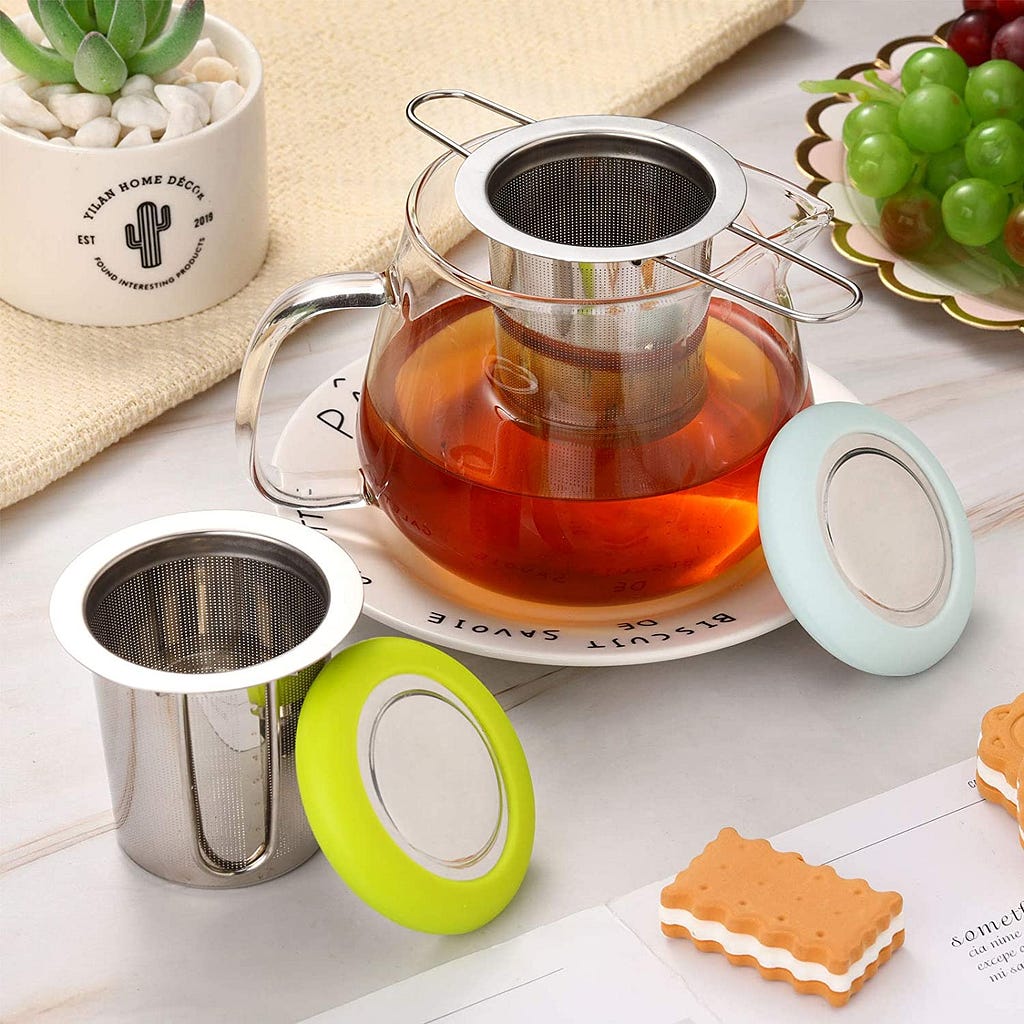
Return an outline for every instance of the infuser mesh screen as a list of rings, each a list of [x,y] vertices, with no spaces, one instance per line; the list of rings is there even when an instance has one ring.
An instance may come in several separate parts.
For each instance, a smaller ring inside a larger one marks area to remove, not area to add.
[[[636,158],[604,154],[581,154],[549,160],[494,177],[488,193],[493,210],[511,227],[541,240],[571,246],[600,247],[629,247],[677,235],[704,217],[715,198],[711,180],[696,163],[673,165]]]
[[[326,617],[329,591],[318,570],[290,549],[272,550],[263,541],[263,558],[251,551],[252,538],[232,538],[243,550],[233,553],[221,537],[221,550],[193,551],[175,556],[175,539],[160,542],[112,567],[98,579],[86,601],[86,622],[96,640],[116,655],[141,667],[180,673],[208,673],[229,671],[253,666],[287,652],[308,637]]]

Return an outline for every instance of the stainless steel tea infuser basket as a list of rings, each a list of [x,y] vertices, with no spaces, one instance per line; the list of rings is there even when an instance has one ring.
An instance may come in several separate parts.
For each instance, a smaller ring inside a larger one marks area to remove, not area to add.
[[[51,622],[61,644],[77,660],[93,672],[118,841],[129,857],[148,870],[172,881],[211,888],[247,885],[281,875],[307,860],[318,849],[300,803],[295,770],[295,733],[303,698],[334,647],[347,635],[362,609],[361,579],[351,559],[331,541],[305,528],[262,514],[243,512],[199,512],[171,516],[127,528],[90,547],[65,570],[51,596]]]
[[[489,99],[463,90],[432,90],[409,102],[406,115],[416,127],[467,159],[455,178],[455,197],[462,214],[488,239],[493,284],[534,297],[587,299],[625,297],[676,286],[679,281],[661,270],[684,274],[758,306],[803,323],[827,323],[850,316],[862,302],[860,287],[835,271],[736,222],[746,199],[747,184],[740,165],[723,147],[686,128],[653,120],[618,116],[577,115],[537,121]],[[718,278],[709,272],[712,238],[726,229],[832,281],[850,293],[851,301],[841,309],[820,313],[792,309]],[[471,151],[423,121],[416,112],[425,102],[449,98],[461,98],[519,122],[520,128],[508,129]],[[643,268],[648,259],[658,263],[656,270]]]
[[[718,144],[686,128],[652,120],[617,116],[572,116],[536,121],[494,101],[464,90],[433,90],[410,101],[406,115],[415,126],[466,159],[454,182],[455,200],[464,218],[487,239],[491,280],[495,286],[538,298],[587,302],[656,294],[679,286],[680,274],[694,280],[692,292],[675,303],[624,308],[617,316],[586,317],[573,313],[495,309],[499,356],[537,386],[512,388],[506,397],[524,420],[543,420],[544,428],[577,432],[597,428],[606,434],[615,424],[595,421],[595,409],[617,408],[614,401],[593,401],[587,393],[588,370],[619,370],[613,385],[648,407],[648,434],[677,430],[699,410],[705,397],[705,370],[702,343],[712,288],[800,323],[828,323],[851,315],[863,301],[858,286],[833,270],[738,223],[748,188],[741,165]],[[711,274],[713,238],[727,230],[842,287],[851,297],[845,307],[821,313],[798,310]],[[417,116],[419,106],[437,99],[463,99],[519,122],[472,150],[452,140]]]

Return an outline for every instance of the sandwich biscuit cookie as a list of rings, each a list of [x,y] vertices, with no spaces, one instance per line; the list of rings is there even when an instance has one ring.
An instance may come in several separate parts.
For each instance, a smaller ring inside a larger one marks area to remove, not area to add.
[[[1018,812],[1018,824],[1019,838],[1022,848],[1024,848],[1024,759],[1022,761],[1019,771],[1019,776],[1017,792]]]
[[[977,752],[976,773],[977,788],[983,797],[1004,807],[1016,820],[1019,812],[1017,789],[1021,764],[1024,759],[1024,692],[1011,703],[992,707],[983,717]]]
[[[798,992],[820,995],[834,1006],[843,1006],[904,942],[903,901],[900,893],[875,891],[863,880],[841,878],[832,867],[808,865],[800,854],[777,852],[765,839],[747,840],[731,828],[725,828],[661,894],[660,919],[664,935],[689,939],[702,951],[723,953],[732,964],[754,966],[765,979],[788,981]]]

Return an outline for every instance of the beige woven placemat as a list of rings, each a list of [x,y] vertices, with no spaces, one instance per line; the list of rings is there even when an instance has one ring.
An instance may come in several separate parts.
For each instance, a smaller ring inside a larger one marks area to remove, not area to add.
[[[237,371],[249,333],[260,312],[282,289],[306,277],[345,269],[382,269],[396,244],[405,194],[418,171],[439,154],[439,148],[404,121],[407,100],[425,89],[461,87],[483,94],[538,118],[571,113],[649,114],[736,51],[792,14],[799,0],[287,0],[208,0],[208,8],[252,37],[266,65],[272,239],[266,265],[248,288],[219,306],[183,320],[135,328],[90,328],[47,322],[0,303],[0,508],[30,495],[161,413]],[[455,122],[439,103],[428,115],[460,139],[497,126],[494,120]],[[2,7],[10,15],[24,11],[25,0],[3,0]]]

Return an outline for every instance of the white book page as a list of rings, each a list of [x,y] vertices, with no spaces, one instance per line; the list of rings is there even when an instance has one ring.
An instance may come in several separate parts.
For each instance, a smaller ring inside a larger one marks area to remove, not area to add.
[[[660,961],[605,907],[597,906],[494,947],[459,959],[309,1019],[307,1024],[522,1024],[529,1021],[538,1024],[617,1024],[712,1024],[714,1018],[701,1011],[683,981]]]
[[[724,956],[700,952],[688,941],[663,936],[658,917],[660,890],[671,878],[652,884],[603,906],[587,910],[494,947],[454,961],[310,1019],[315,1024],[467,1024],[577,1024],[818,1024],[839,1012],[844,1024],[958,1024],[983,1020],[987,1024],[1024,1021],[1024,858],[1015,821],[1001,808],[983,800],[975,790],[972,759],[772,838],[776,849],[799,851],[809,863],[832,864],[842,877],[864,877],[873,888],[902,892],[907,937],[905,946],[838,1012],[818,996],[798,994],[788,984],[763,980],[753,968],[731,966]]]
[[[839,1012],[843,1024],[999,1022],[1024,1022],[1024,850],[1019,843],[1017,824],[1004,809],[982,799],[974,787],[974,759],[969,760],[772,838],[777,850],[800,852],[809,863],[831,864],[841,876],[865,878],[874,889],[899,891],[903,896],[907,942]],[[661,933],[658,916],[660,890],[669,878],[611,902],[610,907],[660,959],[681,975],[697,997],[723,1021],[763,1024],[808,1024],[824,1020],[831,1009],[821,997],[797,994],[787,983],[765,981],[753,968],[731,966],[723,955],[699,952],[688,940],[667,938]]]

